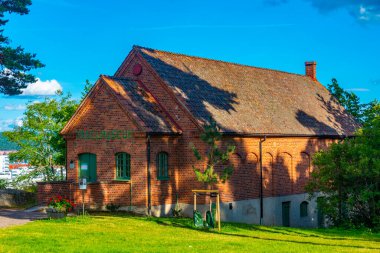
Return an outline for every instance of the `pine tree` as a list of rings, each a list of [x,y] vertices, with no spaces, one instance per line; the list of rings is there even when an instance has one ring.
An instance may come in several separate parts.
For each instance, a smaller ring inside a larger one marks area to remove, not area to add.
[[[220,182],[224,182],[229,179],[232,174],[234,169],[232,165],[228,165],[229,157],[235,150],[235,146],[231,145],[228,145],[225,151],[221,150],[217,142],[221,140],[222,136],[220,129],[215,121],[211,117],[209,123],[204,124],[204,131],[200,137],[203,142],[208,146],[208,150],[206,154],[206,158],[207,164],[205,169],[201,168],[193,167],[197,180],[201,182],[205,183],[209,185],[214,184]],[[198,161],[201,161],[203,158],[198,150],[194,145],[192,148],[193,152]],[[222,166],[222,171],[220,176],[215,170],[216,166]]]
[[[5,14],[15,13],[21,15],[29,14],[28,6],[31,5],[31,0],[0,0],[0,93],[8,95],[15,95],[23,93],[21,89],[26,88],[28,84],[36,82],[36,79],[34,75],[27,73],[33,69],[45,66],[40,61],[36,59],[36,55],[31,53],[25,52],[23,48],[19,46],[15,48],[10,47],[10,39],[3,34],[3,27],[9,21],[5,18]]]

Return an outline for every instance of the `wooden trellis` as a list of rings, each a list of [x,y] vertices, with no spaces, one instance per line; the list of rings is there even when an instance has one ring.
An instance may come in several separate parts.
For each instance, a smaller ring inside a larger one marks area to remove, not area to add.
[[[222,230],[221,229],[220,214],[220,195],[218,190],[192,190],[192,191],[194,195],[194,211],[196,211],[197,199],[197,195],[208,195],[211,197],[216,197],[216,214],[215,214],[218,225],[218,231]],[[210,211],[212,214],[212,202],[210,198]]]

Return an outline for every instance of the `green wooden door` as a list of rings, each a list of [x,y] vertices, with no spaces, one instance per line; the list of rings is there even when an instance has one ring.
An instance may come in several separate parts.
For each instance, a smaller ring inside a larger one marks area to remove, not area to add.
[[[288,202],[282,202],[282,225],[286,227],[289,227],[290,225],[290,201],[286,201]]]
[[[96,165],[96,155],[91,153],[84,153],[79,155],[79,177],[82,178],[86,178],[88,182],[94,182],[97,180]]]

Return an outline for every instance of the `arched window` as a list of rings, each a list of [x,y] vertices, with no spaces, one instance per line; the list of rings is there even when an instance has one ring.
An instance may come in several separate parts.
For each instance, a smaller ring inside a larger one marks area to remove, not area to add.
[[[129,180],[130,178],[130,171],[131,163],[130,154],[122,152],[123,153],[118,153],[115,155],[116,161],[116,179]]]
[[[159,152],[157,155],[156,159],[157,177],[160,180],[167,180],[169,179],[168,168],[168,154],[165,152]]]
[[[302,203],[301,201],[300,208],[300,217],[307,217],[308,215],[308,203],[307,201],[303,201]]]

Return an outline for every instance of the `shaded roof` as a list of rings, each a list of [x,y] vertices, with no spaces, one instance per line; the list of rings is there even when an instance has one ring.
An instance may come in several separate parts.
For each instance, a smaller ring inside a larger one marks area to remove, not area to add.
[[[144,58],[184,104],[201,125],[212,116],[221,127],[224,132],[247,134],[322,135],[352,135],[358,125],[352,116],[347,113],[341,105],[336,102],[325,87],[307,76],[260,68],[167,52],[135,46],[134,48]]]
[[[180,131],[170,121],[160,105],[157,101],[147,89],[136,81],[125,78],[121,78],[106,76],[102,76],[105,81],[114,92],[118,100],[126,109],[133,116],[138,119],[138,123],[143,127],[146,132],[167,133],[174,133]]]

